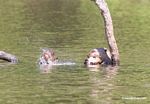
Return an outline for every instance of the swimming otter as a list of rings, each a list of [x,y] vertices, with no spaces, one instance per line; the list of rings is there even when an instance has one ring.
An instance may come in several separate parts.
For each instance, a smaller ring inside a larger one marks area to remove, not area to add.
[[[52,50],[54,49],[44,48],[46,49],[42,49],[42,53],[39,60],[39,64],[44,64],[44,65],[48,64],[52,64],[56,62],[58,58],[56,56],[54,51]]]
[[[92,49],[87,56],[84,62],[85,65],[112,65],[113,64],[109,50],[106,48],[94,48],[96,49]]]

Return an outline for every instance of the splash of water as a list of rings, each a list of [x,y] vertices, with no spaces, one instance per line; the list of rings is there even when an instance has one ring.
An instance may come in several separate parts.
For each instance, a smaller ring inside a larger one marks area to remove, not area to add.
[[[55,66],[58,66],[68,66],[66,65],[71,66],[76,65],[76,63],[71,61],[57,61],[57,62],[46,64],[48,63],[44,63],[40,64],[39,62],[39,68],[41,73],[50,73],[53,68],[54,70]]]
[[[62,62],[58,62],[52,64],[57,66],[58,65],[75,65],[77,63],[69,61],[64,62],[66,61]]]

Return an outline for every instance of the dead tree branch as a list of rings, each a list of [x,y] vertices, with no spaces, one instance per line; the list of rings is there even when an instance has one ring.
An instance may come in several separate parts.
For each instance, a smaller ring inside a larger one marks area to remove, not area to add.
[[[116,41],[114,36],[113,25],[112,20],[109,9],[108,10],[107,2],[106,4],[105,0],[96,0],[96,3],[100,10],[104,20],[105,28],[105,33],[109,48],[112,56],[111,56],[113,63],[114,66],[118,66],[119,64],[120,59],[119,58],[119,53]]]
[[[5,52],[4,51],[0,51],[0,59],[5,60],[9,62],[16,63],[18,62],[18,58],[17,60],[16,56],[13,55]]]

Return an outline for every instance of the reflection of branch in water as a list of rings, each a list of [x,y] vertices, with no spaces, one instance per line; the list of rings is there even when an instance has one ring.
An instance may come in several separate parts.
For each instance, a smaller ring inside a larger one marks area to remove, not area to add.
[[[18,58],[17,60],[16,56],[13,55],[5,52],[4,51],[0,51],[0,59],[13,63],[17,63],[18,62]]]
[[[112,102],[112,91],[115,87],[113,83],[113,76],[116,75],[117,71],[117,68],[107,67],[105,68],[103,68],[102,71],[96,72],[91,72],[90,75],[90,80],[92,84],[92,88],[90,96],[91,96],[92,100],[91,99],[92,103],[93,104],[108,104]]]
[[[1,60],[0,63],[0,68],[7,67],[10,65],[12,65],[12,63],[6,63],[6,62]]]
[[[119,68],[118,66],[113,67],[111,66],[107,66],[109,67],[104,67],[102,70],[105,77],[109,78],[113,78],[117,73]]]

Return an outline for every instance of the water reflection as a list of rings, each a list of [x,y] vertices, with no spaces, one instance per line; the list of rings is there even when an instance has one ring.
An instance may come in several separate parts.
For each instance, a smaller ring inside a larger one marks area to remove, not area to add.
[[[0,69],[4,67],[7,67],[11,65],[12,67],[12,65],[16,65],[16,64],[4,61],[5,60],[0,60]]]
[[[107,66],[109,67],[102,68],[103,75],[108,78],[112,78],[116,75],[117,75],[119,68],[119,66],[111,67],[113,66]]]
[[[40,64],[42,65],[39,65],[39,69],[40,73],[51,73],[52,69],[54,69],[54,67],[50,64],[44,65]]]
[[[90,80],[92,84],[91,91],[90,95],[92,100],[91,99],[92,103],[93,104],[110,104],[112,101],[112,90],[115,89],[115,86],[113,82],[113,78],[117,73],[118,67],[102,67],[100,68],[92,68],[92,72],[90,74]],[[91,72],[91,69],[90,70]],[[97,72],[94,72],[95,71]]]

